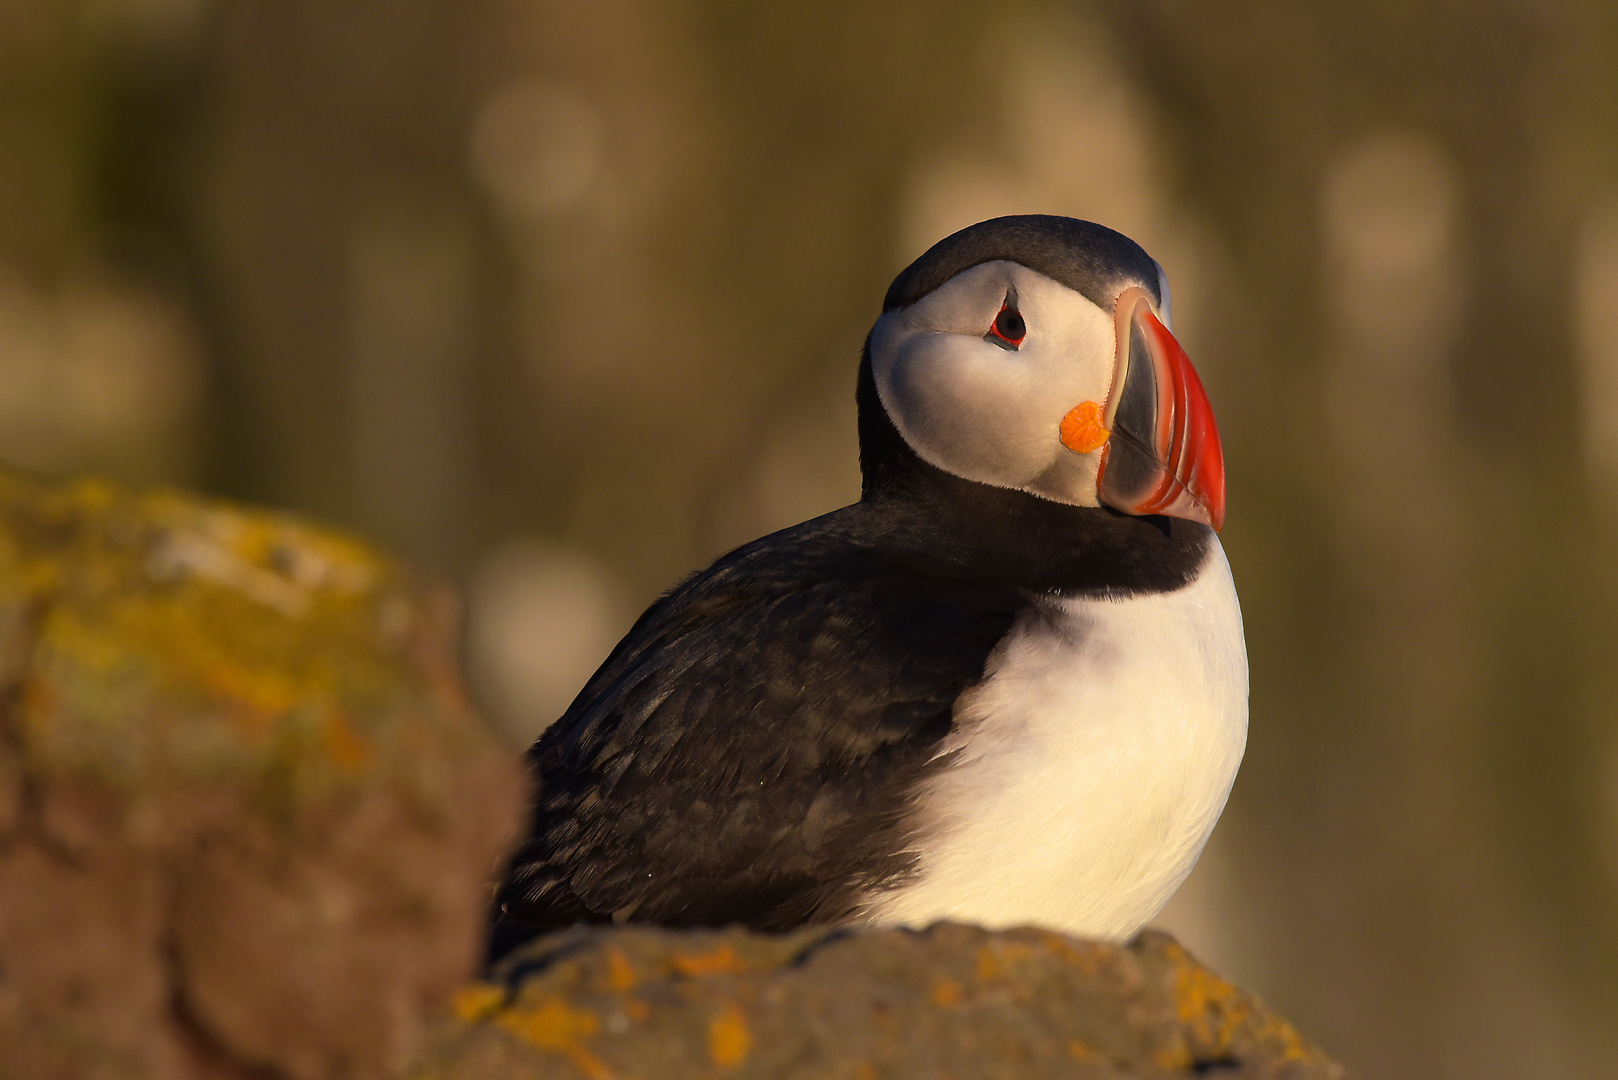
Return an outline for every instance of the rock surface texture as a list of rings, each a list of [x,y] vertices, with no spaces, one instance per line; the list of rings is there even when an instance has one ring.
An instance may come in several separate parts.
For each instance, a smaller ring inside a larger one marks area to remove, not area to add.
[[[533,943],[472,984],[499,856],[519,831],[524,787],[518,755],[481,724],[460,687],[454,599],[388,557],[287,518],[179,496],[82,483],[52,487],[0,471],[0,1080],[433,1080],[771,1078],[1271,1077],[1322,1080],[1346,1075],[1253,998],[1215,976],[1160,934],[1119,949],[1032,930],[992,933],[968,927],[781,935],[581,927]]]
[[[994,1080],[1213,1077],[1248,1080],[1342,1080],[1348,1075],[1261,1003],[1200,965],[1168,936],[1150,931],[1125,949],[1032,929],[998,932],[942,923],[925,931],[808,932],[774,938],[740,930],[707,932],[580,928],[536,942],[458,996],[458,1023],[442,1037],[423,1076],[441,1080],[515,1080],[534,1077],[667,1080],[715,1077],[784,1080]]]
[[[133,494],[93,482],[51,487],[0,473],[0,1077],[10,1080],[125,1078],[314,1078],[394,1075],[421,1052],[427,1018],[475,968],[487,883],[518,823],[523,794],[518,762],[470,709],[458,678],[454,599],[364,546],[280,517],[167,494]]]

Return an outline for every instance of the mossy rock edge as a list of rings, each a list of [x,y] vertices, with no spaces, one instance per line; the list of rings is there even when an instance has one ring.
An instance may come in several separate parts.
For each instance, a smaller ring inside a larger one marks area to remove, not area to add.
[[[633,928],[580,928],[533,942],[457,997],[457,1018],[442,1034],[419,1080],[513,1080],[531,1077],[680,1080],[697,1077],[1003,1080],[1049,1077],[1162,1079],[1199,1076],[1276,1080],[1344,1080],[1349,1074],[1254,997],[1211,972],[1166,934],[1148,931],[1126,948],[1081,940],[1038,929],[995,931],[943,922],[926,930],[809,931],[774,937],[741,930],[685,931]]]
[[[12,1080],[111,1077],[357,1077],[394,1075],[421,1052],[426,1023],[475,966],[488,883],[520,821],[523,794],[519,759],[472,710],[458,676],[458,608],[453,594],[365,544],[284,516],[166,492],[136,492],[93,481],[54,485],[0,472],[0,1048],[0,1076]]]

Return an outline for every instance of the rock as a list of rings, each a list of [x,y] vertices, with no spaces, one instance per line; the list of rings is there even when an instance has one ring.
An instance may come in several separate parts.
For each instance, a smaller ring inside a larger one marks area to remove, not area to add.
[[[170,494],[129,492],[93,482],[52,487],[0,472],[0,1076],[9,1079],[284,1077],[294,1080],[395,1075],[420,1052],[426,1019],[475,968],[490,877],[520,822],[520,764],[469,707],[457,673],[456,605],[449,594],[361,544],[278,516]]]
[[[461,691],[453,598],[360,543],[277,516],[165,493],[134,493],[91,482],[52,488],[0,471],[0,1080],[338,1080],[405,1077],[433,1080],[765,1078],[1234,1077],[1339,1080],[1347,1075],[1275,1015],[1155,933],[1123,949],[1034,930],[995,932],[944,924],[923,932],[815,930],[789,934],[582,927],[533,942],[470,987],[500,854],[520,829],[522,786],[518,757],[480,722]]]
[[[1160,1078],[1201,1076],[1277,1080],[1344,1080],[1348,1075],[1255,998],[1208,971],[1168,936],[1150,931],[1125,948],[1029,929],[996,932],[941,923],[927,930],[811,931],[777,937],[742,931],[679,931],[633,928],[581,928],[547,937],[514,954],[457,999],[458,1019],[441,1033],[419,1074],[424,1080],[511,1080],[535,1078],[675,1080],[720,1076],[743,1080],[922,1078]]]

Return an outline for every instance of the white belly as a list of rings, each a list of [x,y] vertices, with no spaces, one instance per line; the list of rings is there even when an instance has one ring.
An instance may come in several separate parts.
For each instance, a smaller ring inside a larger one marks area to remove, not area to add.
[[[1227,560],[1216,541],[1196,580],[1178,592],[1120,600],[1050,598],[1019,620],[988,661],[985,680],[957,702],[956,728],[944,750],[956,761],[920,792],[919,876],[911,884],[871,898],[866,910],[873,922],[923,925],[944,918],[995,927],[1037,924],[1084,936],[1121,941],[1132,936],[1158,912],[1192,868],[1224,805],[1246,746],[1248,674],[1240,611]]]

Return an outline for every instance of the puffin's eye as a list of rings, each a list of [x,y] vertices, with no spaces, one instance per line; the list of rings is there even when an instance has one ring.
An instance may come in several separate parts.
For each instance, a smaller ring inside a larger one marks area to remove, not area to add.
[[[1016,350],[1026,337],[1027,329],[1025,321],[1021,314],[1007,301],[1002,306],[985,338],[1004,348]]]

